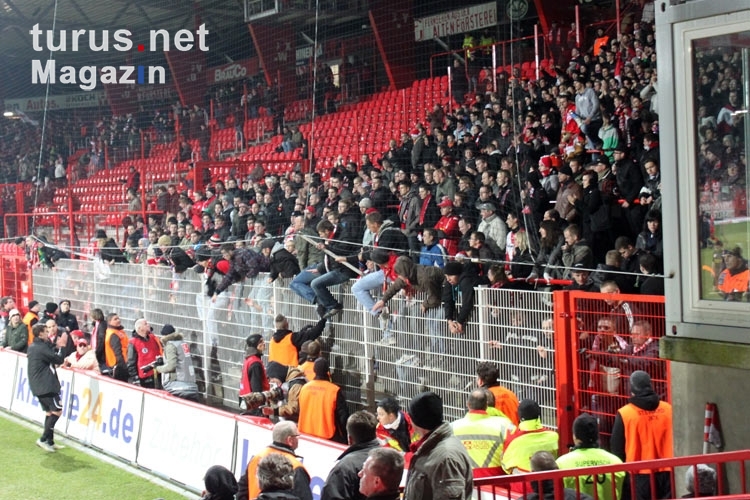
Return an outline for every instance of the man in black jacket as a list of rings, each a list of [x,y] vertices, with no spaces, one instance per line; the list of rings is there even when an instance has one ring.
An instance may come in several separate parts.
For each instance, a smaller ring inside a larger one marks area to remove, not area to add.
[[[36,442],[37,446],[48,452],[53,452],[64,447],[54,443],[54,427],[62,412],[62,406],[60,394],[61,386],[54,366],[63,364],[64,360],[62,352],[68,340],[68,336],[66,332],[58,336],[54,345],[49,341],[47,327],[42,323],[37,323],[32,329],[34,340],[31,346],[29,346],[27,355],[28,367],[29,385],[33,395],[37,398],[41,407],[45,412],[44,432]]]
[[[376,438],[377,419],[372,413],[363,410],[353,413],[347,420],[346,427],[349,447],[338,457],[338,461],[331,470],[321,493],[320,500],[364,500],[365,496],[360,493],[358,477],[371,449],[379,447],[380,443]]]
[[[341,227],[335,227],[328,221],[321,221],[317,227],[320,238],[324,242],[317,245],[321,250],[325,249],[336,257],[326,253],[322,262],[318,267],[319,276],[311,281],[310,286],[314,293],[318,307],[318,312],[321,317],[330,318],[339,314],[343,311],[343,305],[333,297],[328,288],[346,282],[358,273],[344,263],[356,262],[357,244],[360,242],[342,240]]]

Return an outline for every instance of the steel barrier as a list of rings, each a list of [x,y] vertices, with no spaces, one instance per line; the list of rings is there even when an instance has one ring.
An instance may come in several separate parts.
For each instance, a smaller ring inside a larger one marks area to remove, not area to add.
[[[555,378],[555,352],[551,326],[553,314],[552,294],[548,291],[525,291],[483,288],[477,295],[474,318],[462,336],[448,334],[441,308],[423,315],[419,309],[420,297],[398,295],[391,302],[391,320],[384,330],[377,319],[360,307],[351,293],[351,282],[331,289],[344,305],[344,314],[328,324],[322,337],[323,350],[330,356],[333,380],[342,386],[352,410],[374,407],[374,403],[385,395],[397,395],[405,406],[413,395],[427,388],[437,391],[444,399],[447,419],[454,420],[465,415],[467,389],[475,385],[477,360],[497,361],[501,371],[500,382],[517,392],[518,396],[538,399],[544,410],[543,422],[554,429],[558,426]],[[210,401],[237,409],[237,396],[245,339],[250,333],[261,332],[268,340],[273,330],[273,315],[283,313],[295,331],[318,320],[314,308],[291,291],[286,280],[280,279],[271,285],[267,284],[265,274],[235,285],[214,303],[205,296],[201,276],[190,270],[178,276],[167,267],[127,264],[108,265],[99,261],[60,260],[54,270],[36,269],[33,276],[34,298],[41,302],[71,299],[73,313],[88,324],[92,308],[118,312],[128,330],[137,318],[145,316],[158,332],[164,323],[173,324],[190,342],[195,355],[202,360],[199,369],[201,386]]]
[[[680,497],[674,493],[688,488],[683,480],[686,469],[693,466],[693,477],[697,478],[695,471],[698,464],[705,464],[716,470],[716,487],[715,498],[750,498],[747,476],[748,470],[746,462],[750,461],[750,450],[736,451],[620,464],[531,473],[523,475],[522,479],[517,475],[475,479],[474,484],[477,497],[483,499],[503,499],[520,498],[541,488],[547,493],[553,493],[554,497],[544,496],[544,498],[566,499],[563,489],[563,479],[568,477],[576,496],[580,498],[581,489],[580,484],[589,484],[602,482],[602,476],[612,475],[619,472],[628,472],[622,491],[616,498],[644,499],[635,493],[635,480],[634,473],[646,469],[651,471],[646,475],[653,489],[656,471],[665,470],[669,473],[672,494],[671,498]],[[596,500],[600,498],[597,488],[592,488],[591,496]],[[697,481],[692,487],[697,491]]]

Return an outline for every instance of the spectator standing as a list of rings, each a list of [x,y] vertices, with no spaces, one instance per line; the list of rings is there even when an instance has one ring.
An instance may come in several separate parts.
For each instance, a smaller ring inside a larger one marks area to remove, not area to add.
[[[29,334],[29,328],[22,322],[20,312],[16,309],[12,309],[9,314],[9,321],[5,328],[4,337],[2,347],[7,348],[14,351],[26,353],[29,346],[28,340]]]
[[[337,462],[330,471],[320,495],[320,500],[364,500],[365,496],[359,492],[359,474],[371,450],[380,446],[376,436],[377,418],[367,411],[358,411],[349,416],[346,423],[347,435],[349,447],[338,457]]]
[[[145,388],[156,388],[156,379],[153,362],[163,363],[163,349],[161,344],[157,337],[152,333],[150,325],[143,317],[135,321],[134,335],[129,339],[127,358],[129,381],[132,384],[141,386]]]
[[[69,333],[75,330],[79,330],[79,325],[76,316],[71,311],[71,303],[69,299],[64,299],[59,304],[58,314],[56,318],[57,324],[67,332]]]
[[[40,323],[31,328],[34,340],[29,347],[27,357],[28,366],[29,386],[33,395],[38,399],[40,405],[46,416],[44,423],[44,431],[42,435],[36,442],[37,446],[48,452],[54,452],[64,446],[54,443],[54,427],[62,412],[62,406],[60,394],[61,387],[55,367],[64,363],[62,352],[67,343],[67,333],[58,336],[55,345],[49,340],[46,326]]]
[[[410,418],[406,412],[402,411],[397,399],[389,396],[384,398],[378,403],[377,410],[377,414],[378,424],[376,430],[376,436],[382,446],[388,447],[403,453],[408,452],[411,444],[416,438]]]
[[[185,342],[181,333],[176,331],[172,324],[165,324],[161,331],[161,342],[164,352],[164,364],[155,368],[161,376],[161,384],[164,389],[174,396],[198,402],[199,397],[195,374],[195,368],[193,364],[189,344]]]
[[[404,458],[398,451],[386,448],[373,448],[370,452],[359,474],[359,492],[369,500],[400,500],[401,496],[399,489],[404,467]]]
[[[443,402],[436,393],[429,391],[418,394],[410,401],[409,412],[416,432],[420,435],[421,439],[412,445],[414,453],[411,459],[404,494],[404,500],[467,500],[472,497],[473,483],[471,460],[461,442],[455,437],[449,423],[443,421]]]
[[[611,449],[614,454],[627,463],[673,457],[672,405],[661,400],[653,390],[651,378],[648,373],[639,370],[632,373],[630,377],[630,387],[631,397],[628,404],[619,409],[615,418],[611,440]],[[655,491],[651,491],[651,474],[635,474],[635,498],[641,499],[654,498],[671,498],[671,473],[668,469],[654,472]]]

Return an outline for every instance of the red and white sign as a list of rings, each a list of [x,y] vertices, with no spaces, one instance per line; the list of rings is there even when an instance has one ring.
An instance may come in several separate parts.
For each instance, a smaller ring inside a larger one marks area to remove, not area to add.
[[[421,41],[430,40],[436,37],[442,37],[495,26],[497,22],[497,6],[496,2],[482,4],[463,8],[414,20],[415,30],[415,41]]]
[[[258,62],[257,58],[247,60],[239,61],[214,68],[210,68],[207,72],[207,84],[212,85],[241,79],[247,77],[253,76],[258,73]]]

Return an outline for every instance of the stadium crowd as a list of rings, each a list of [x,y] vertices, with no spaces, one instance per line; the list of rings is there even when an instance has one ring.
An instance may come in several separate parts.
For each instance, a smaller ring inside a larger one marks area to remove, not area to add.
[[[415,396],[405,412],[392,397],[378,402],[377,416],[362,410],[349,415],[340,387],[330,381],[330,367],[317,340],[326,323],[341,314],[343,307],[328,288],[358,277],[351,289],[359,305],[381,321],[384,342],[390,345],[388,301],[400,291],[425,293],[422,309],[454,335],[470,335],[476,286],[529,287],[531,279],[568,279],[567,289],[612,293],[582,356],[602,366],[624,354],[632,360],[656,358],[659,331],[649,323],[637,320],[615,293],[663,294],[660,165],[658,134],[658,83],[652,23],[636,23],[632,32],[611,40],[601,33],[589,51],[571,50],[566,62],[534,81],[503,73],[499,92],[469,93],[470,81],[452,83],[458,107],[436,107],[376,158],[364,153],[358,162],[340,158],[324,178],[318,172],[224,179],[188,196],[171,185],[159,189],[154,203],[162,215],[123,218],[124,240],[116,243],[103,228],[97,232],[96,249],[104,262],[170,266],[177,275],[194,268],[205,275],[207,296],[220,305],[230,285],[268,271],[270,279],[291,278],[290,290],[317,307],[320,322],[293,333],[283,315],[276,315],[273,334],[247,336],[240,392],[245,411],[252,415],[286,419],[274,427],[273,444],[251,461],[239,483],[220,470],[206,476],[206,498],[222,498],[212,488],[238,493],[237,498],[309,498],[309,476],[294,452],[300,432],[349,444],[327,481],[321,498],[396,498],[404,459],[409,469],[404,498],[470,498],[472,477],[671,457],[671,410],[657,381],[665,378],[650,362],[632,363],[613,392],[631,396],[608,423],[584,413],[574,421],[575,451],[558,458],[558,435],[542,426],[540,405],[497,384],[500,372],[488,362],[477,367],[477,388],[467,396],[467,416],[451,424],[444,422],[441,397],[429,391]],[[196,379],[190,380],[182,337],[165,326],[160,341],[143,318],[137,321],[130,339],[115,314],[98,314],[92,332],[84,332],[64,317],[63,304],[47,303],[43,317],[36,318],[42,305],[32,302],[23,320],[12,299],[4,298],[0,310],[5,324],[3,346],[31,353],[58,343],[46,366],[91,362],[90,349],[98,360],[89,367],[142,387],[163,387],[179,397],[198,399]],[[702,52],[697,78],[700,82],[700,173],[704,197],[733,203],[735,215],[746,215],[742,118],[732,112],[741,97],[739,51]],[[747,263],[738,247],[722,252],[715,287],[725,300],[745,300],[748,288]],[[579,483],[580,492],[619,499],[625,475],[613,475],[603,484]],[[636,477],[637,498],[671,496],[669,474],[650,484],[647,476]],[[31,262],[52,265],[38,241],[23,241]],[[37,445],[52,452],[54,418]],[[714,246],[709,212],[700,244]],[[599,430],[610,432],[609,452],[599,448]],[[652,425],[658,436],[645,443],[642,425]],[[479,358],[469,347],[461,356]],[[403,453],[382,453],[381,445]],[[49,332],[33,327],[38,320]]]

